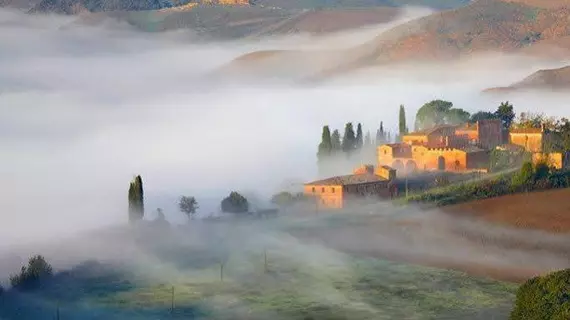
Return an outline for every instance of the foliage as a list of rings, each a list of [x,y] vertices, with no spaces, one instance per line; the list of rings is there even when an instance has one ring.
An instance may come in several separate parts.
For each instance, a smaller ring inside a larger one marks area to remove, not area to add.
[[[486,111],[479,111],[473,114],[472,114],[469,120],[469,122],[474,123],[478,122],[477,121],[494,119],[498,119],[497,115],[494,113]]]
[[[570,319],[570,269],[566,269],[543,276],[535,277],[529,280],[520,287],[517,292],[515,305],[510,316],[510,320],[537,320],[548,319],[557,320]]]
[[[322,161],[328,157],[332,154],[332,148],[333,150],[331,133],[329,127],[330,126],[324,125],[322,131],[321,143],[319,144],[318,149],[317,156],[319,161]]]
[[[22,266],[19,274],[13,275],[10,278],[10,282],[12,287],[20,290],[30,290],[35,289],[41,285],[41,282],[49,278],[53,275],[53,270],[50,264],[48,264],[43,256],[39,255],[35,255],[29,259],[27,266]]]
[[[237,192],[233,191],[230,195],[222,200],[221,204],[221,208],[222,212],[227,213],[247,213],[249,209],[249,203],[247,199],[243,196]]]
[[[387,143],[388,141],[386,132],[384,131],[383,122],[382,123],[381,121],[380,126],[376,133],[376,145],[381,145]]]
[[[331,137],[331,148],[334,153],[335,153],[341,150],[341,139],[339,131],[336,129],[335,129],[332,134]]]
[[[272,196],[271,200],[271,204],[272,203],[279,206],[287,206],[291,205],[294,201],[294,195],[289,192],[283,191]]]
[[[140,175],[137,175],[131,182],[129,188],[128,194],[129,212],[129,221],[132,223],[139,220],[142,220],[144,216],[144,196],[142,179]]]
[[[493,172],[498,172],[502,171],[516,168],[520,168],[525,161],[531,161],[531,154],[527,152],[521,148],[520,151],[513,151],[494,149],[490,152],[490,170]]]
[[[185,213],[188,217],[189,219],[193,219],[196,212],[199,207],[198,204],[197,200],[192,196],[182,196],[179,201],[179,208],[181,212]]]
[[[508,172],[487,179],[471,181],[458,184],[452,184],[446,187],[439,188],[435,188],[421,194],[412,195],[405,200],[409,202],[429,203],[440,206],[496,197],[516,193],[523,191],[531,191],[546,190],[556,188],[565,188],[570,187],[570,171],[553,171],[549,170],[545,177],[544,169],[539,168],[540,172],[537,175],[537,168],[533,167],[529,162],[525,162],[520,170],[516,172]]]
[[[452,102],[441,100],[434,100],[425,104],[417,111],[415,124],[416,130],[420,130],[444,124],[460,124],[468,121],[471,115],[465,110],[457,108],[453,108]]]
[[[533,166],[531,162],[525,162],[522,166],[519,172],[518,172],[513,176],[512,181],[512,185],[516,188],[523,187],[527,187],[532,182],[534,174],[534,170]]]
[[[352,123],[348,122],[345,126],[345,131],[342,140],[342,146],[341,146],[343,151],[348,154],[352,153],[356,148],[356,138]]]
[[[357,149],[361,149],[363,146],[363,134],[362,127],[361,123],[358,123],[357,127],[356,136],[355,148]]]
[[[399,110],[399,135],[401,136],[407,133],[407,129],[406,118],[405,109],[403,105],[400,105]]]
[[[506,101],[507,102],[502,102],[499,106],[495,114],[499,119],[501,119],[502,124],[505,131],[509,129],[515,117],[515,115],[513,105]]]

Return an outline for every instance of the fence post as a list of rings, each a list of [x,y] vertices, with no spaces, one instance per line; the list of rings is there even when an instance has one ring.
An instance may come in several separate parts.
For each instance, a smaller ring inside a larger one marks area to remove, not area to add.
[[[264,270],[266,274],[268,271],[267,256],[267,249],[264,249]]]
[[[223,283],[223,273],[224,263],[221,263],[220,266],[220,279]]]
[[[174,286],[172,286],[171,293],[171,314],[175,313],[174,312]]]

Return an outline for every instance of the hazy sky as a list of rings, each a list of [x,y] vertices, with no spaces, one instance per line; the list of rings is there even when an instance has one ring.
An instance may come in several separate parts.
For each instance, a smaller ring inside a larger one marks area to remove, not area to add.
[[[145,35],[118,24],[89,28],[71,24],[70,18],[52,17],[37,18],[0,10],[0,193],[0,241],[7,243],[32,235],[40,236],[126,221],[128,181],[137,173],[144,178],[148,212],[159,206],[167,209],[167,215],[183,218],[174,208],[178,195],[195,195],[202,204],[203,212],[215,211],[219,200],[231,190],[259,193],[262,198],[298,182],[313,179],[316,174],[315,155],[322,125],[328,124],[341,130],[347,121],[361,122],[374,133],[381,120],[390,128],[396,128],[398,105],[405,104],[410,124],[418,107],[434,98],[447,99],[468,110],[494,109],[498,103],[479,97],[480,90],[490,86],[507,85],[542,67],[561,64],[492,56],[455,64],[375,69],[317,84],[269,82],[265,79],[218,82],[206,80],[205,75],[241,55],[256,49],[283,48],[297,49],[308,45],[332,48],[339,43],[358,43],[374,37],[373,29],[341,34],[319,42],[302,36],[270,41],[198,44],[189,32]],[[553,115],[564,115],[566,98],[530,94],[512,102],[521,110],[538,108]]]

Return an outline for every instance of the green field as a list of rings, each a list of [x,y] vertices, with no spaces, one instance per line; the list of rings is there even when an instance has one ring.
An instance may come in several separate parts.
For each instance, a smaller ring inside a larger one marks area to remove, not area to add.
[[[60,319],[492,319],[506,319],[511,309],[517,285],[469,276],[460,272],[410,265],[363,257],[358,258],[318,245],[305,243],[286,232],[291,228],[326,228],[327,224],[311,225],[302,221],[286,225],[275,222],[228,225],[220,223],[205,224],[191,230],[193,236],[180,238],[179,231],[139,239],[138,246],[144,252],[117,264],[87,262],[65,272],[57,274],[53,280],[37,292],[27,293],[8,292],[1,297],[0,319],[54,319],[59,306]]]

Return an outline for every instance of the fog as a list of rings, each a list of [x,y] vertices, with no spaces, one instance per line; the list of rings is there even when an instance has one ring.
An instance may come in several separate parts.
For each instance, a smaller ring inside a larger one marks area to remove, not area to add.
[[[509,84],[541,68],[559,66],[564,63],[511,56],[489,55],[446,65],[397,66],[368,69],[312,84],[266,78],[220,81],[207,76],[245,53],[274,48],[307,49],[308,37],[300,36],[275,40],[252,40],[206,43],[197,41],[190,31],[182,31],[160,34],[145,34],[117,22],[89,27],[73,23],[72,18],[30,16],[2,10],[0,14],[0,177],[0,241],[3,245],[63,237],[86,230],[125,222],[128,183],[135,174],[141,174],[144,181],[147,210],[151,219],[153,208],[162,207],[171,222],[185,219],[176,209],[176,199],[181,195],[193,195],[199,201],[201,215],[216,211],[221,198],[235,190],[265,198],[282,189],[300,188],[300,183],[316,178],[316,150],[323,124],[342,130],[347,121],[362,122],[365,130],[375,131],[381,120],[393,131],[396,127],[398,105],[405,104],[410,124],[416,110],[425,102],[435,98],[446,99],[467,110],[494,109],[499,100],[481,97],[479,93],[483,88]],[[551,115],[564,115],[565,96],[529,96],[512,100],[518,111],[539,109]],[[340,33],[318,42],[319,49],[336,49],[339,42],[362,43],[375,36],[371,28]],[[408,15],[424,15],[427,11],[412,11]]]

